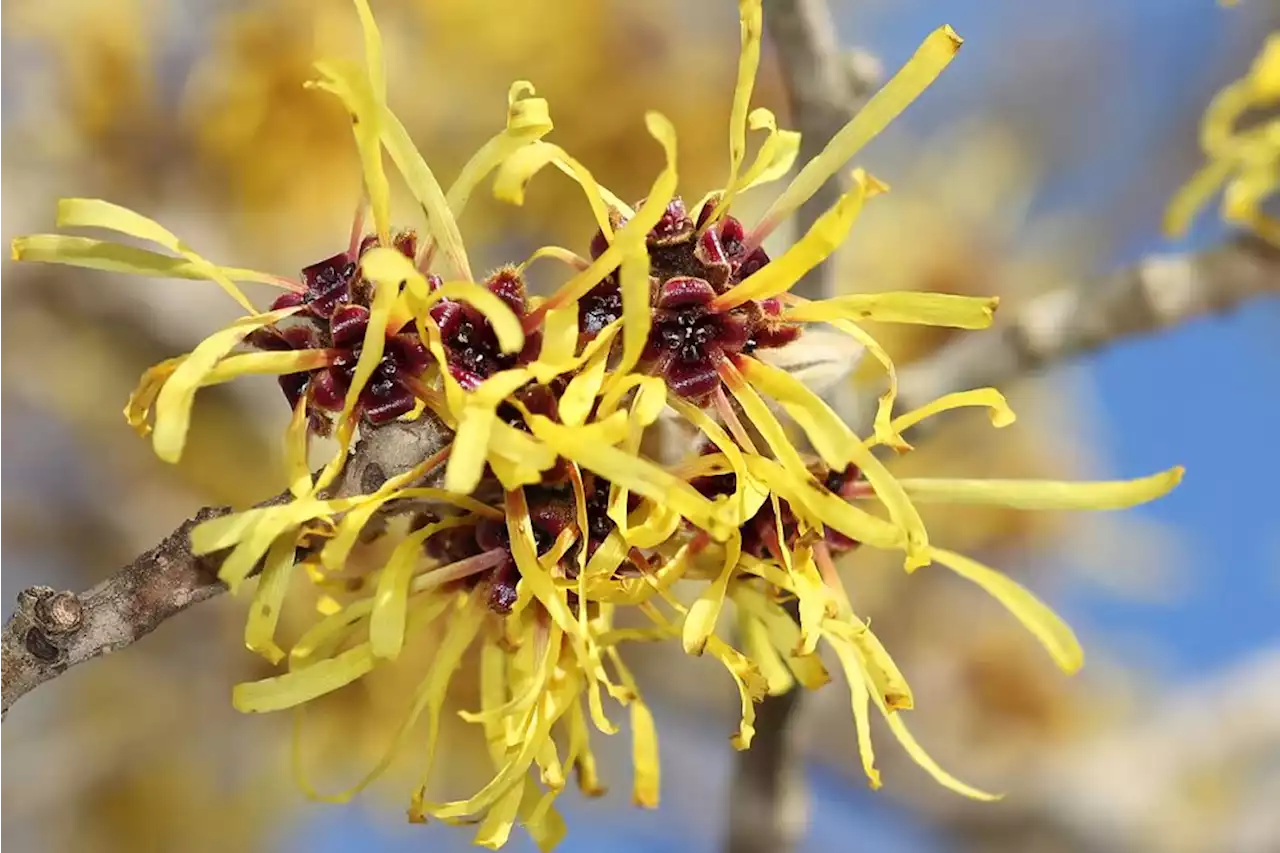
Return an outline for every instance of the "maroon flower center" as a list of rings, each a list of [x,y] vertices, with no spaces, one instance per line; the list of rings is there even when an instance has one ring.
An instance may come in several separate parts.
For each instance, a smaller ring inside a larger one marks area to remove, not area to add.
[[[745,251],[746,232],[738,220],[728,215],[699,233],[718,200],[708,200],[695,220],[689,216],[681,199],[675,198],[646,238],[651,261],[653,323],[641,366],[652,375],[661,375],[674,392],[698,404],[705,404],[719,386],[718,366],[725,356],[788,344],[799,336],[799,327],[780,320],[781,307],[776,300],[750,301],[727,311],[713,311],[713,300],[769,263],[768,255],[760,248]],[[589,338],[622,316],[622,303],[616,272],[587,293],[579,303],[580,331]],[[595,258],[608,246],[603,234],[598,233],[590,246]]]

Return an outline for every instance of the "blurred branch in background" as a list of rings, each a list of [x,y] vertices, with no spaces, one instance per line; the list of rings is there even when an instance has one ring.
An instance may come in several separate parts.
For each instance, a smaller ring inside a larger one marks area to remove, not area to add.
[[[1135,266],[1108,275],[1099,280],[1056,289],[1035,298],[1012,311],[998,312],[997,328],[988,334],[966,336],[899,371],[901,401],[906,410],[950,392],[985,386],[1001,387],[1010,381],[1130,337],[1155,333],[1199,317],[1230,310],[1255,297],[1280,294],[1280,249],[1260,237],[1242,233],[1220,246],[1196,253],[1151,256]]]

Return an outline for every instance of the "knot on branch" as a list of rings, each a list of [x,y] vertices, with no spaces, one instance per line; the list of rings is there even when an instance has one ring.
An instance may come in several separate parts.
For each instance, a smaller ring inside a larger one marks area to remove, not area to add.
[[[67,646],[83,625],[84,608],[78,596],[70,591],[58,591],[46,586],[36,586],[23,590],[17,597],[18,611],[13,618],[24,621],[23,644],[29,653],[43,662],[54,665],[65,661]]]

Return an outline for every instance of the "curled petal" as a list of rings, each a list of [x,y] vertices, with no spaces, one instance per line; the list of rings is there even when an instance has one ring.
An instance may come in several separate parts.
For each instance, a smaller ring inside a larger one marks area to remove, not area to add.
[[[135,389],[130,395],[123,413],[128,424],[143,438],[152,432],[152,428],[149,419],[150,412],[158,394],[177,368],[186,360],[187,356],[179,356],[164,361],[147,369],[144,373]]]
[[[446,197],[455,218],[460,216],[476,186],[518,150],[539,140],[554,128],[545,98],[534,97],[535,89],[529,81],[515,81],[509,89],[507,125],[503,131],[485,143],[469,160],[450,187]]]
[[[761,700],[767,691],[767,682],[751,660],[715,636],[709,638],[706,648],[707,652],[722,663],[733,677],[740,696],[741,712],[739,728],[731,738],[731,744],[738,750],[744,750],[749,748],[754,737],[755,703]]]
[[[191,410],[195,393],[222,358],[248,335],[255,330],[274,323],[297,312],[299,306],[241,318],[227,328],[213,334],[204,340],[177,366],[159,391],[155,401],[156,419],[153,442],[156,454],[166,462],[176,463],[181,456],[190,422]]]
[[[517,205],[523,205],[525,191],[530,180],[547,165],[553,164],[581,186],[591,208],[598,227],[608,237],[612,237],[613,229],[609,216],[609,202],[617,201],[616,197],[602,188],[585,166],[569,155],[558,145],[539,141],[530,144],[511,154],[501,166],[494,182],[494,194],[499,199]],[[618,201],[613,207],[630,208]]]
[[[1084,654],[1073,632],[1053,611],[1030,592],[1004,574],[962,555],[934,547],[931,551],[935,559],[961,576],[979,585],[1009,610],[1042,644],[1060,668],[1067,673],[1074,673],[1083,665]]]
[[[989,409],[989,415],[992,425],[997,428],[1003,428],[1015,422],[1016,416],[1001,393],[993,388],[985,388],[967,391],[950,393],[892,420],[892,429],[894,433],[900,433],[930,417],[941,412],[964,407],[984,407]]]

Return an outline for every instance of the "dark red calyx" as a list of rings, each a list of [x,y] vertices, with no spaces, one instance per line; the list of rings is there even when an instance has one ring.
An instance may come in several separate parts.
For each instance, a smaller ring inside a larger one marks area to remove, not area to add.
[[[334,347],[345,349],[352,349],[362,344],[369,322],[370,312],[368,308],[358,305],[344,305],[333,312],[330,321],[330,335]]]
[[[477,309],[466,303],[445,301],[432,306],[431,315],[439,327],[450,372],[465,390],[475,390],[487,377],[515,365],[516,359],[501,352],[496,334],[487,320]]]
[[[403,254],[411,260],[415,258],[417,249],[417,233],[411,229],[405,229],[396,232],[392,237],[392,245]],[[362,240],[358,248],[357,257],[361,257],[368,251],[378,245],[378,239],[376,235],[367,235]]]
[[[513,266],[505,266],[491,274],[485,282],[485,287],[496,295],[519,317],[523,317],[527,309],[527,293],[525,281],[519,271]]]
[[[302,269],[302,276],[306,291],[303,298],[311,313],[317,317],[329,318],[338,306],[351,300],[351,284],[356,272],[356,265],[351,261],[346,253],[341,253]]]
[[[651,246],[667,246],[687,242],[695,231],[695,223],[689,216],[682,198],[678,196],[670,201],[658,222],[647,236],[647,243]]]
[[[592,339],[606,327],[617,320],[622,316],[622,302],[620,289],[615,276],[611,275],[593,288],[579,300],[579,325],[580,333]]]
[[[509,615],[518,598],[518,584],[521,576],[513,558],[508,555],[504,562],[492,571],[489,588],[488,604],[491,610],[501,615]]]

